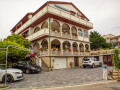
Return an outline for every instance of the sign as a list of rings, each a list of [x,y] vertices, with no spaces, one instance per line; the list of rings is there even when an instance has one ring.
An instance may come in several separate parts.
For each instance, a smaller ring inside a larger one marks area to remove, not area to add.
[[[103,79],[106,80],[107,80],[108,76],[107,78],[108,75],[107,70],[107,66],[105,64],[103,67]]]

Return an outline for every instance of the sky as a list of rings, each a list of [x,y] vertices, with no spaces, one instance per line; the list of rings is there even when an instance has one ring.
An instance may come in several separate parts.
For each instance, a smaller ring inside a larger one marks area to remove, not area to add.
[[[87,16],[93,24],[93,29],[91,30],[94,30],[98,32],[102,35],[110,34],[119,35],[120,35],[120,0],[59,0],[60,1],[72,2],[75,6]],[[49,1],[54,1],[52,0],[0,0],[0,39],[4,39],[5,38],[12,33],[9,31],[16,25],[18,21],[19,21],[29,12],[34,12],[46,2]]]

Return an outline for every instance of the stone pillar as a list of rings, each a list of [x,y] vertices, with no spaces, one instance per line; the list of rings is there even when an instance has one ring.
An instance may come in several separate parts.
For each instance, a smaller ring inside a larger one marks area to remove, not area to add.
[[[78,55],[80,55],[80,52],[79,43],[77,48],[78,52]]]
[[[61,42],[60,47],[61,51],[61,55],[63,55],[63,44]]]
[[[78,38],[78,28],[76,28],[77,32],[77,40]]]
[[[70,26],[70,38],[72,38],[72,28]]]
[[[71,55],[73,55],[73,48],[72,43],[70,48],[71,50]]]

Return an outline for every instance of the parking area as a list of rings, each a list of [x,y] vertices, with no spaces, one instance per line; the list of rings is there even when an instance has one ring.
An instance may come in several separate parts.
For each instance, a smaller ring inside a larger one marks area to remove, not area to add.
[[[89,68],[84,68],[86,69],[81,68],[73,69],[65,69],[57,70],[46,72],[41,72],[37,74],[24,74],[24,78],[23,80],[14,82],[8,85],[12,88],[30,88],[34,87],[38,88],[51,87],[63,86],[70,85],[75,85],[85,83],[91,82],[102,81],[103,69],[102,67],[97,67],[99,68],[93,68],[95,69]],[[112,70],[114,68],[112,67],[108,67],[108,70]]]

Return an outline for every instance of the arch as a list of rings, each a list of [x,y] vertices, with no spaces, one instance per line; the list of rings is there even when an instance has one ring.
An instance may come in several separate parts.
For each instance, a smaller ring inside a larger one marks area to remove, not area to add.
[[[79,45],[80,52],[84,52],[84,46],[82,43],[80,44]]]
[[[71,30],[73,31],[71,32],[77,34],[77,30],[75,26],[72,26]]]
[[[41,29],[46,28],[48,28],[48,22],[46,21],[42,23],[44,24],[41,25]]]
[[[58,21],[54,20],[53,21],[51,24],[51,28],[53,31],[58,30],[56,31],[60,31],[60,25]]]
[[[78,47],[78,45],[75,41],[72,45],[73,49],[73,51],[77,51]]]
[[[60,50],[60,44],[61,44],[59,40],[55,39],[53,41],[52,39],[51,46],[52,50]]]
[[[43,50],[47,50],[48,48],[48,42],[45,38],[41,43],[42,48]]]
[[[39,43],[36,42],[33,46],[33,51],[36,52],[39,50]]]
[[[41,29],[39,27],[35,27],[34,32],[34,33],[39,31]]]
[[[89,45],[87,43],[85,46],[85,51],[88,52],[89,52]]]
[[[63,48],[64,50],[68,50],[71,51],[71,46],[70,48],[71,45],[69,41],[64,41],[63,44]]]
[[[62,32],[65,33],[70,33],[70,28],[68,24],[64,23],[62,26]]]

